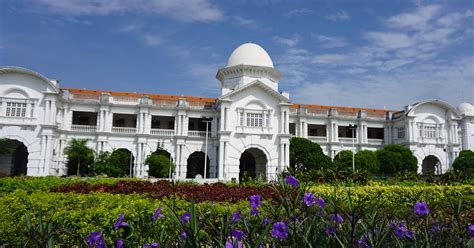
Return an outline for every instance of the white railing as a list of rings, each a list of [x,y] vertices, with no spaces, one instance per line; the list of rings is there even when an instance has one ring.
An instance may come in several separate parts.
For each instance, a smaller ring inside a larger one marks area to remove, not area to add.
[[[351,143],[353,142],[353,138],[349,137],[339,137],[339,141],[345,143]],[[354,143],[355,143],[359,142],[357,140],[357,138],[355,138]]]
[[[174,130],[172,129],[151,129],[150,132],[151,135],[168,136],[174,136]]]
[[[368,143],[372,145],[383,145],[384,141],[383,139],[368,139]]]
[[[199,131],[189,130],[188,132],[188,136],[191,137],[206,137],[206,131]],[[208,137],[210,136],[210,132],[207,132]]]
[[[135,103],[135,104],[139,102],[139,98],[138,97],[128,96],[114,96],[113,98],[113,102],[122,103]]]
[[[115,133],[132,134],[136,133],[136,128],[134,127],[112,127],[112,132]]]
[[[71,131],[84,132],[96,132],[97,128],[97,126],[95,125],[82,125],[72,124],[71,127]]]
[[[323,143],[327,142],[327,137],[325,136],[308,136],[308,140],[309,139],[314,142],[318,142]]]

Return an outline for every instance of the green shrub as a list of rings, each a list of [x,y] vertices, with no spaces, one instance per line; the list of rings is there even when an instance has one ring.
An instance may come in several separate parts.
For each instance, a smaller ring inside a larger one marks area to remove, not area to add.
[[[305,138],[294,137],[290,139],[290,168],[296,171],[308,171],[314,169],[328,168],[332,166],[332,162],[330,158],[324,154],[320,146],[317,144]]]
[[[467,174],[465,175],[470,178],[474,176],[474,152],[470,150],[463,150],[455,160],[452,166],[454,170]]]
[[[355,161],[356,169],[364,170],[369,172],[372,173],[378,173],[380,169],[380,164],[377,158],[377,156],[375,152],[367,150],[363,150],[358,152],[355,154]]]
[[[169,158],[165,155],[161,154],[153,153],[146,158],[145,163],[149,166],[149,170],[148,172],[149,176],[152,176],[158,178],[168,178],[170,173],[170,167],[173,167],[171,162]]]
[[[349,150],[342,150],[338,152],[334,158],[333,163],[335,168],[336,168],[339,170],[352,169],[353,152]]]
[[[390,144],[376,151],[377,158],[380,164],[380,173],[394,174],[400,171],[406,171],[417,172],[417,159],[408,148],[402,145],[396,144]]]
[[[105,151],[107,152],[102,152],[98,154],[94,162],[90,167],[92,172],[96,175],[106,175],[112,177],[119,177],[124,176],[128,174],[128,168],[123,168],[120,166],[119,159],[123,159],[122,155],[115,153],[115,154]]]

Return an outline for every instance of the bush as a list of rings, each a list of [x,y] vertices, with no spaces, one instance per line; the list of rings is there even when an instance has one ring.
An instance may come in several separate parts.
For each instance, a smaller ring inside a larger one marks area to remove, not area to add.
[[[331,167],[332,163],[331,159],[325,155],[319,145],[305,138],[294,137],[290,139],[290,168],[296,171],[308,171],[314,169],[328,168]]]
[[[380,164],[380,173],[394,174],[400,171],[406,171],[417,172],[417,160],[416,158],[409,149],[402,145],[396,144],[390,144],[376,151],[377,158]]]
[[[125,171],[123,167],[121,169],[120,165],[117,165],[118,159],[122,159],[121,156],[116,154],[112,156],[113,155],[109,152],[101,152],[96,158],[94,162],[95,163],[92,163],[90,167],[92,172],[96,175],[106,175],[112,177],[119,177],[127,175],[128,171]]]
[[[375,152],[367,150],[363,150],[358,152],[355,154],[355,163],[356,169],[367,171],[371,173],[378,173],[380,168],[380,165]]]
[[[68,159],[67,164],[67,171],[68,175],[87,175],[89,172],[89,166],[94,160],[94,151],[87,146],[89,139],[71,139],[68,144],[64,151],[64,153]]]
[[[455,160],[452,165],[453,169],[460,172],[465,173],[467,177],[472,178],[474,175],[474,152],[469,150],[463,150]]]
[[[34,192],[29,194],[21,189],[0,198],[0,239],[0,243],[10,247],[21,247],[26,239],[25,211],[28,211],[33,226],[38,225],[39,217],[35,213],[42,212],[43,220],[55,227],[54,245],[61,247],[84,246],[84,240],[91,232],[102,231],[105,243],[111,247],[119,239],[124,239],[126,246],[138,247],[146,243],[158,242],[161,247],[223,247],[227,241],[236,241],[228,234],[235,230],[241,230],[245,234],[241,241],[245,247],[258,247],[261,242],[266,247],[298,246],[351,247],[357,240],[363,240],[364,235],[372,235],[368,241],[372,247],[440,247],[444,246],[459,247],[464,246],[468,239],[467,227],[471,218],[472,201],[474,186],[465,185],[459,186],[410,187],[392,186],[378,186],[356,187],[347,189],[324,186],[308,188],[301,184],[295,188],[281,182],[274,186],[280,197],[272,201],[265,200],[251,211],[248,200],[240,201],[234,204],[224,203],[204,202],[197,204],[173,197],[158,200],[137,194],[122,195],[124,194],[91,193],[87,194]],[[414,238],[397,237],[392,223],[398,224],[405,221]],[[413,205],[419,201],[427,202],[430,212],[421,218],[413,210]],[[276,238],[272,230],[276,222],[286,223],[286,234]],[[125,221],[130,226],[114,229],[114,224],[123,212]],[[182,222],[180,217],[187,210],[190,214],[189,223]],[[152,220],[153,215],[159,206],[164,217]],[[325,200],[325,205],[308,196],[303,193],[310,193]],[[435,233],[429,231],[434,223],[440,227]],[[237,208],[243,211],[239,218],[236,212]],[[186,239],[179,235],[186,231]],[[467,203],[457,202],[462,199]]]
[[[339,170],[351,169],[352,171],[352,166],[353,152],[349,150],[342,150],[338,152],[334,158],[333,163],[334,161],[334,167],[338,169]]]
[[[149,176],[152,176],[158,178],[168,178],[170,175],[170,168],[173,169],[172,163],[170,159],[165,155],[164,154],[152,153],[146,158],[145,163],[149,166],[149,170],[148,172]]]

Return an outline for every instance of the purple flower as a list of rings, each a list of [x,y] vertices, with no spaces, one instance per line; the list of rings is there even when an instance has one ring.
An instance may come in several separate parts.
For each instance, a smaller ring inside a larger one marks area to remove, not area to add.
[[[180,238],[185,239],[189,238],[188,237],[188,233],[187,232],[183,230],[180,234]]]
[[[325,203],[324,199],[318,197],[317,199],[316,197],[316,201],[319,206],[319,207],[324,208],[326,207],[326,201]]]
[[[305,193],[303,197],[303,201],[306,205],[306,206],[310,207],[316,203],[316,199],[314,195],[315,194],[309,193]]]
[[[117,240],[116,244],[116,248],[122,248],[124,243],[123,240],[119,239],[121,240]]]
[[[148,243],[144,245],[143,244],[143,248],[158,248],[159,247],[157,243],[155,242],[153,243]]]
[[[242,242],[243,241],[237,241],[237,242],[233,240],[227,240],[225,246],[225,248],[234,248],[236,243],[237,247],[237,248],[241,248],[243,247]]]
[[[331,227],[329,227],[324,230],[326,231],[324,231],[327,236],[333,236],[337,233],[336,232],[335,228]]]
[[[366,248],[371,248],[370,243],[369,245],[369,241],[366,235],[362,236],[359,240],[356,240],[356,244],[361,247]]]
[[[414,211],[417,215],[422,216],[423,216],[429,213],[430,211],[426,202],[416,202],[414,207]]]
[[[100,231],[90,233],[86,240],[89,247],[103,248],[105,248],[105,242],[102,236],[101,230],[98,230]]]
[[[274,222],[273,228],[271,232],[271,235],[276,238],[277,238],[281,241],[285,239],[288,235],[286,224],[283,222],[276,222],[275,224]]]
[[[231,231],[229,236],[235,238],[239,241],[240,241],[245,237],[245,233],[243,231],[239,230],[235,229],[237,230],[233,230]]]
[[[431,233],[429,234],[435,234],[439,233],[441,229],[439,223],[437,222],[433,222],[435,223],[432,223],[431,227],[429,232]]]
[[[255,216],[259,216],[260,213],[258,209],[257,208],[253,208],[250,210],[250,214],[254,215]]]
[[[161,211],[162,207],[161,206],[157,208],[153,216],[152,217],[152,221],[156,221],[157,218],[162,218],[166,217],[162,214],[161,215]]]
[[[238,210],[232,214],[231,222],[234,223],[238,222],[241,218],[242,212],[241,210]]]
[[[269,224],[270,220],[268,217],[264,217],[262,221],[263,226],[265,226]]]
[[[261,200],[259,195],[251,195],[249,199],[249,203],[251,208],[254,209],[259,208],[257,207],[261,206]]]
[[[334,214],[330,214],[330,220],[336,223],[336,224],[340,224],[343,220],[342,216],[340,214],[336,213]]]
[[[405,221],[402,221],[402,222],[398,224],[394,231],[395,236],[396,236],[399,238],[406,238],[413,239],[413,235],[412,231],[407,228]]]
[[[129,225],[125,222],[123,221],[124,215],[122,212],[121,214],[120,214],[118,219],[114,225],[114,230],[118,230],[121,226],[128,227]]]
[[[296,178],[290,175],[288,176],[286,176],[285,179],[286,183],[288,183],[290,185],[294,188],[296,188],[298,186],[299,182]]]
[[[472,237],[474,237],[474,224],[469,224],[468,227],[469,235]]]
[[[191,217],[191,214],[188,212],[184,212],[186,213],[183,213],[180,219],[181,223],[183,224],[187,224],[189,221]]]

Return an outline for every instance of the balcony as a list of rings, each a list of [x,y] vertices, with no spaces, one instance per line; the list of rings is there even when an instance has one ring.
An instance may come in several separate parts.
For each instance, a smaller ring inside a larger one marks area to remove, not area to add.
[[[202,138],[206,137],[206,131],[201,131],[189,130],[188,132],[188,136],[191,137],[204,137]],[[207,136],[210,137],[210,132],[207,132]]]
[[[319,143],[327,143],[327,137],[325,136],[308,136],[308,139],[314,142]]]
[[[150,132],[151,135],[166,136],[174,136],[174,130],[172,129],[151,129]]]
[[[384,144],[384,140],[382,139],[368,139],[368,144],[373,145],[382,145]]]
[[[71,127],[71,131],[81,132],[85,132],[89,133],[96,132],[97,128],[97,126],[95,125],[84,125],[72,124]]]
[[[339,142],[344,143],[351,143],[353,142],[353,138],[349,137],[339,137]],[[355,144],[356,143],[358,142],[356,137],[354,140]]]
[[[136,132],[136,127],[112,127],[112,133],[129,134],[135,134]]]

